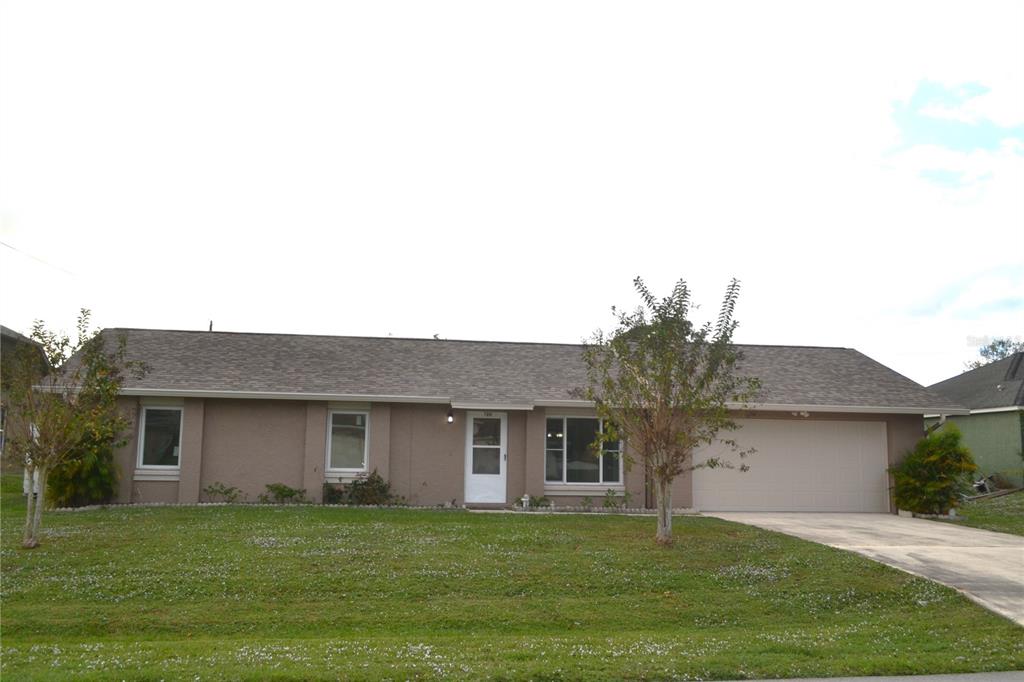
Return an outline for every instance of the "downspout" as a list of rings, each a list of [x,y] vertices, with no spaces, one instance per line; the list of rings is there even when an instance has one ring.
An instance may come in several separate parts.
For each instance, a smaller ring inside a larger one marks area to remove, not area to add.
[[[925,434],[926,436],[934,432],[946,424],[947,416],[945,413],[940,413],[938,421],[930,426],[925,428]]]

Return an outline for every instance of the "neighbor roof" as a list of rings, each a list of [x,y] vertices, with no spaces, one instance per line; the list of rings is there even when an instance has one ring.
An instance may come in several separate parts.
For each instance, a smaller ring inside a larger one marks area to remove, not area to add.
[[[124,393],[138,395],[228,395],[348,400],[393,398],[404,402],[442,402],[460,406],[499,406],[568,405],[576,401],[570,390],[585,385],[586,378],[580,345],[503,342],[128,329],[105,329],[106,336],[125,334],[129,358],[146,362],[149,370],[142,379],[128,378]],[[742,371],[761,378],[765,389],[764,406],[836,406],[897,412],[963,412],[955,402],[944,399],[855,350],[843,348],[743,345]]]
[[[3,325],[0,325],[0,337],[5,337],[15,342],[31,345],[39,345],[36,341],[14,330]]]
[[[17,348],[31,348],[38,356],[42,367],[48,367],[49,363],[43,348],[37,341],[1,324],[0,327],[0,355],[12,354],[15,353]]]
[[[933,391],[973,410],[1005,407],[1024,406],[1024,352],[1017,352],[1007,357],[935,384],[928,388]]]

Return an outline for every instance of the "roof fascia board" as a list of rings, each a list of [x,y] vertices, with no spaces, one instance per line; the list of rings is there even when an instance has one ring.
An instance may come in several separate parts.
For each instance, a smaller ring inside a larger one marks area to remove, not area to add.
[[[465,402],[453,401],[450,406],[454,409],[472,410],[495,411],[531,411],[535,406],[531,403],[497,403]]]
[[[1018,405],[1014,405],[1012,406],[1007,406],[992,408],[988,408],[974,409],[970,410],[970,414],[975,414],[994,413],[1005,412],[1024,411],[1024,406]]]
[[[731,409],[741,411],[788,411],[861,413],[890,414],[922,414],[966,415],[971,412],[965,408],[907,407],[873,406],[825,405],[807,404],[773,404],[769,403],[747,404],[728,403],[727,406]]]
[[[729,409],[738,411],[839,412],[851,413],[900,414],[927,414],[965,415],[971,412],[965,408],[905,407],[823,405],[808,404],[736,403],[726,403]],[[583,400],[544,400],[535,402],[536,407],[594,407],[594,402]]]
[[[584,400],[539,400],[532,403],[537,407],[551,407],[564,408],[577,407],[592,408],[596,404],[592,401]]]

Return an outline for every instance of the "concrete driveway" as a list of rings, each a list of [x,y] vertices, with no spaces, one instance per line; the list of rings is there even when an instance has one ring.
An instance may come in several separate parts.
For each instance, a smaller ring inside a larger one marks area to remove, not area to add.
[[[882,514],[850,513],[799,513],[709,512],[704,515],[751,525],[862,554],[872,559],[955,588],[985,607],[1024,625],[1024,537],[964,527],[947,523]]]

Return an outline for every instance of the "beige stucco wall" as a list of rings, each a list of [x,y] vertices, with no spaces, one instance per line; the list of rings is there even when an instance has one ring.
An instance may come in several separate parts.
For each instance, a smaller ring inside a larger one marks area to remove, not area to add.
[[[886,415],[885,420],[887,424],[887,438],[889,449],[889,463],[891,467],[901,461],[907,453],[913,449],[915,445],[924,435],[924,420],[922,415]]]
[[[327,421],[328,408],[327,403],[311,401],[304,404],[305,414],[305,431],[303,449],[303,487],[307,492],[307,497],[316,502],[322,502],[324,475],[326,463]]]
[[[513,503],[524,495],[526,483],[526,464],[527,414],[523,411],[510,411],[508,415],[508,451],[507,476],[507,502]]]
[[[253,502],[266,491],[265,486],[271,483],[282,483],[294,488],[303,488],[305,484],[304,472],[307,406],[301,401],[242,400],[205,400],[201,446],[201,474],[196,492],[216,481],[237,487]],[[182,451],[183,474],[187,461],[196,462],[196,444],[186,437]],[[189,432],[188,420],[199,412],[190,412],[186,403],[184,431]],[[326,434],[326,421],[323,428]]]
[[[427,504],[462,503],[464,496],[464,469],[466,411],[454,410],[455,423],[447,424],[447,406],[435,404],[392,404],[390,412],[390,445],[391,451],[389,477],[394,492],[404,497],[412,504]]]
[[[184,407],[181,480],[177,481],[133,481],[140,400],[122,397],[121,404],[131,423],[129,442],[114,453],[123,476],[117,501],[194,502],[203,498],[202,489],[213,482],[236,486],[253,502],[265,489],[265,484],[277,482],[306,490],[310,499],[320,502],[324,480],[328,402],[211,399],[179,401]],[[369,471],[375,470],[392,483],[393,491],[413,504],[462,504],[464,499],[464,468],[467,412],[454,410],[455,422],[448,425],[446,404],[375,404],[370,407]],[[514,504],[524,494],[544,495],[544,438],[546,414],[592,416],[592,411],[537,408],[531,411],[506,411],[508,428],[507,504]],[[736,417],[775,419],[885,421],[890,463],[895,463],[923,434],[923,418],[913,415],[813,413],[804,418],[781,412],[743,412]],[[631,494],[630,506],[650,506],[641,465],[636,463],[625,471],[625,489]],[[679,508],[692,506],[692,476],[686,472],[673,485],[673,506]],[[584,496],[559,495],[553,498],[558,505],[578,505]],[[603,503],[603,492],[589,494],[596,507]]]
[[[687,509],[692,508],[693,501],[692,488],[692,471],[686,471],[673,481],[672,490],[672,500],[671,504],[672,508],[681,509]],[[651,496],[647,501],[647,506],[651,507],[655,506],[655,499]]]
[[[118,402],[118,408],[121,413],[129,422],[129,428],[125,435],[126,441],[124,445],[114,450],[114,460],[118,469],[119,479],[118,492],[114,501],[121,503],[128,503],[133,502],[133,478],[137,453],[137,432],[139,416],[139,408],[138,399],[133,397],[119,397]]]
[[[165,503],[171,504],[179,503],[179,485],[177,481],[132,481],[132,502]]]

